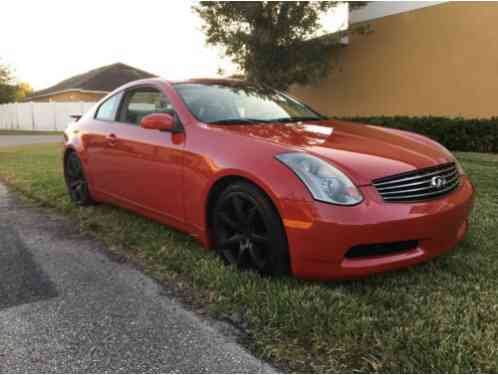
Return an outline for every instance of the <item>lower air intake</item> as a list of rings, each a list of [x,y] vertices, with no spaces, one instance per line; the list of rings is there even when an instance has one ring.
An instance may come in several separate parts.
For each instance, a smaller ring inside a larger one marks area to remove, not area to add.
[[[377,244],[359,245],[352,247],[345,255],[346,258],[354,258],[367,257],[389,255],[408,251],[414,249],[418,246],[418,240],[411,240],[409,241],[404,241],[398,242]]]

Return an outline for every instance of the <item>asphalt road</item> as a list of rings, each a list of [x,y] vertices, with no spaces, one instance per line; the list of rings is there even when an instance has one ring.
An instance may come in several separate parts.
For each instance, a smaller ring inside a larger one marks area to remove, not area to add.
[[[37,144],[52,143],[63,142],[63,138],[62,135],[57,135],[53,136],[49,135],[0,135],[0,147],[13,146],[32,144]]]
[[[65,218],[26,207],[20,203],[0,184],[0,373],[49,372],[186,372],[190,373],[207,372],[272,372],[272,368],[253,357],[237,344],[235,332],[223,325],[202,319],[178,303],[159,285],[129,265],[115,262],[107,257],[103,244],[88,236],[82,234]]]

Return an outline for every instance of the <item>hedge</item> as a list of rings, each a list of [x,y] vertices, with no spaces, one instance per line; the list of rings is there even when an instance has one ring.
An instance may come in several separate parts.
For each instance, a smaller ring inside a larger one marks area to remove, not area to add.
[[[363,117],[341,118],[343,120],[382,126],[415,132],[426,136],[442,144],[449,149],[453,151],[460,151],[490,153],[498,153],[498,117],[494,117],[489,119],[468,119],[458,118],[436,117],[380,116],[375,117]]]

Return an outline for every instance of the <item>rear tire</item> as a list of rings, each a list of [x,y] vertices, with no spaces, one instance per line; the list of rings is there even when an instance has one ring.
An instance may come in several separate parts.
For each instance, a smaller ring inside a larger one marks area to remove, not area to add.
[[[88,206],[96,203],[92,197],[88,187],[88,183],[85,175],[81,161],[76,152],[70,152],[65,159],[64,168],[64,173],[67,189],[72,202],[79,206]]]
[[[284,275],[290,272],[288,245],[284,229],[280,218],[272,203],[265,193],[254,185],[246,182],[240,181],[228,186],[220,195],[215,203],[212,215],[212,227],[214,242],[218,253],[227,264],[233,265],[241,269],[253,269],[263,275]]]

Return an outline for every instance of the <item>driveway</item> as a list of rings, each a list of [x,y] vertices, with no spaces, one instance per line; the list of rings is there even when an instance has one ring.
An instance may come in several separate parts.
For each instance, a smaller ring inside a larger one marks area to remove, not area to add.
[[[49,135],[0,135],[0,147],[13,146],[25,145],[30,144],[38,144],[63,142],[63,135],[53,135],[55,136]]]
[[[202,319],[177,302],[168,291],[129,265],[116,262],[107,257],[105,246],[91,237],[80,234],[75,224],[62,217],[30,208],[20,203],[0,184],[0,372],[16,373],[23,372],[189,372],[272,372],[272,368],[252,356],[236,343],[237,333],[232,327]]]

